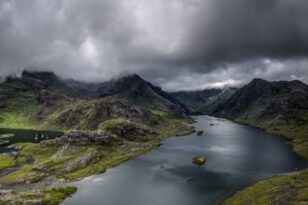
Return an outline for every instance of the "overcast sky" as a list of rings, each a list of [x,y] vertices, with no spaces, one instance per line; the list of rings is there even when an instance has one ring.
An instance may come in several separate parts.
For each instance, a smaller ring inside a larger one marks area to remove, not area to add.
[[[285,80],[300,79],[308,84],[308,0],[303,0],[0,0],[0,75],[5,76],[16,73],[20,73],[23,69],[53,71],[63,77],[86,81],[104,81],[126,74],[136,73],[153,83],[161,86],[166,90],[189,90],[228,85],[239,86],[257,77],[269,80]]]

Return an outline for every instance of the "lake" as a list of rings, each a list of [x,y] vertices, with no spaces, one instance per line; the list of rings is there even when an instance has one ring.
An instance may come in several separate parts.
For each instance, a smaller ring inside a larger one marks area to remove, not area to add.
[[[8,148],[8,146],[15,143],[24,142],[29,142],[38,143],[43,140],[50,139],[54,139],[54,138],[62,136],[63,134],[62,132],[50,131],[38,131],[32,130],[12,129],[8,129],[0,128],[0,135],[13,134],[13,136],[8,138],[5,138],[5,140],[9,140],[7,141],[9,142],[3,145],[0,145],[0,153],[7,152],[11,151],[13,149]]]
[[[225,197],[239,189],[259,179],[286,172],[295,171],[308,167],[308,162],[294,153],[291,146],[287,142],[286,138],[265,133],[261,130],[229,121],[207,116],[197,116],[195,125],[197,131],[202,130],[205,134],[198,137],[196,133],[181,137],[173,137],[165,140],[161,146],[143,155],[123,163],[116,167],[108,169],[106,173],[90,177],[72,184],[78,186],[78,191],[74,196],[65,200],[61,205],[83,205],[87,204],[96,205],[192,205],[208,205],[217,204]],[[200,167],[193,164],[191,159],[196,155],[204,155],[207,159],[207,163]]]

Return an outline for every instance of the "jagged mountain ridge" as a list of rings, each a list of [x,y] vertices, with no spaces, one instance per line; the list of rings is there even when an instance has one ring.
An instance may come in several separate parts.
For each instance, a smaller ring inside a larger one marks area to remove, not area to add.
[[[188,114],[192,111],[189,108],[172,97],[161,89],[144,80],[136,74],[127,76],[106,82],[100,83],[88,83],[71,80],[65,80],[60,78],[51,72],[33,72],[23,71],[21,78],[8,78],[6,82],[17,83],[15,84],[22,83],[30,87],[35,90],[51,90],[65,95],[70,97],[84,99],[95,99],[112,96],[127,100],[133,104],[140,106],[145,106],[148,108],[155,110],[161,110],[179,116]]]
[[[193,109],[197,111],[204,107],[205,104],[208,103],[211,98],[216,96],[220,94],[220,93],[224,91],[221,89],[203,89],[205,90],[190,91],[186,91],[170,92],[169,94],[176,99]]]
[[[237,91],[229,98],[224,102],[218,105],[216,109],[211,113],[212,115],[233,120],[261,128],[269,132],[289,137],[292,141],[295,151],[303,156],[308,157],[308,85],[305,84],[297,80],[293,81],[286,81],[270,82],[260,79],[255,79]]]
[[[174,114],[180,115],[182,113],[188,114],[192,111],[188,107],[165,92],[159,87],[155,86],[148,82],[144,80],[136,74],[132,75],[126,76],[117,80],[113,80],[100,84],[96,92],[99,97],[118,95],[127,99],[139,105],[150,107],[152,109],[160,108],[161,109],[168,112],[170,111]]]
[[[214,110],[215,110],[217,106],[225,101],[233,94],[234,94],[237,89],[238,88],[230,87],[223,87],[225,88],[217,89],[208,89],[193,91],[183,91],[168,93],[172,96],[198,113],[210,113]]]
[[[281,112],[287,112],[293,109],[308,109],[308,86],[303,83],[299,81],[289,81],[270,82],[260,79],[254,79],[248,84],[236,92],[225,102],[219,105],[217,109],[213,112],[222,115],[229,118],[235,118],[239,117],[248,112],[254,112],[254,117],[262,117],[265,115],[273,115],[277,114]]]
[[[98,84],[91,84],[70,80],[64,80],[49,72],[24,72],[21,77],[10,77],[0,84],[0,127],[9,128],[40,130],[108,130],[111,132],[118,132],[125,137],[129,136],[145,138],[150,137],[157,137],[160,132],[163,137],[174,130],[182,131],[193,130],[188,123],[189,119],[183,109],[173,101],[158,88],[153,86],[142,79],[138,76],[138,82],[135,82],[137,76],[129,76],[119,80],[111,82],[113,90],[106,95],[103,96],[97,91],[110,83]],[[138,102],[136,98],[130,98],[136,94],[142,102],[147,102],[146,105]],[[154,132],[157,128],[161,131]],[[112,85],[115,82],[117,86]]]
[[[216,110],[219,105],[225,103],[238,89],[239,88],[229,87],[225,87],[219,94],[208,99],[208,101],[203,106],[201,110],[201,112],[207,114],[211,113],[215,110]]]

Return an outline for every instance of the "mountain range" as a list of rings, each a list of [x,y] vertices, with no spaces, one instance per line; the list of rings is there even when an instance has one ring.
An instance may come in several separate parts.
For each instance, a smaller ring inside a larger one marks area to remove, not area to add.
[[[100,83],[87,83],[71,80],[64,80],[50,72],[30,72],[24,71],[20,78],[14,77],[7,78],[6,81],[0,84],[0,113],[1,111],[0,123],[0,127],[19,128],[52,129],[68,130],[69,129],[98,129],[105,122],[109,120],[122,118],[137,123],[148,125],[157,124],[164,121],[162,115],[180,118],[187,116],[191,111],[189,108],[172,97],[161,89],[147,82],[137,75],[132,75],[108,82]]]
[[[285,136],[290,138],[296,152],[303,156],[308,157],[308,86],[298,80],[292,81],[269,82],[261,79],[254,79],[248,84],[239,89],[224,102],[220,103],[214,110],[211,110],[210,114],[219,117],[230,119],[242,123],[254,126],[263,129],[268,132]]]
[[[299,154],[308,158],[308,86],[300,81],[296,80],[292,81],[285,81],[271,82],[261,79],[253,79],[251,82],[238,89],[236,88],[212,89],[197,91],[183,91],[171,93],[172,96],[185,104],[192,109],[201,113],[232,120],[260,128],[268,132],[288,137],[293,145],[294,150]]]
[[[181,91],[168,93],[176,99],[184,104],[192,110],[197,113],[208,113],[215,109],[219,104],[224,102],[226,100],[233,94],[234,94],[237,89],[238,88],[232,87],[225,87],[220,89],[218,88],[208,89],[193,91]]]
[[[288,137],[294,149],[299,155],[308,158],[308,86],[300,81],[288,81],[270,82],[260,79],[255,79],[240,88],[227,87],[222,89],[214,89],[198,91],[183,91],[168,93],[146,81],[136,74],[101,83],[86,83],[73,80],[62,79],[53,73],[49,72],[30,72],[24,71],[20,77],[10,77],[0,84],[0,127],[37,130],[52,130],[65,131],[64,135],[56,139],[43,141],[39,143],[21,143],[15,144],[18,154],[13,156],[5,154],[0,155],[1,159],[0,171],[17,167],[0,178],[0,184],[9,185],[47,182],[61,180],[72,181],[103,172],[108,168],[143,153],[160,144],[161,140],[169,136],[183,135],[194,132],[189,115],[194,114],[206,114],[231,120],[263,129],[268,132]],[[42,202],[50,192],[58,194],[59,190],[70,190],[52,203],[56,204],[77,190],[73,187],[61,187],[61,189],[51,190],[40,189],[33,191],[11,192],[0,199],[0,204],[3,200],[16,204],[26,200],[30,197]],[[39,193],[39,197],[32,194]],[[5,139],[1,143],[7,143]],[[29,163],[26,159],[32,159]]]
[[[101,98],[109,96],[117,96],[130,101],[133,103],[155,109],[157,107],[167,112],[171,112],[174,114],[182,115],[184,113],[188,114],[190,112],[189,108],[172,97],[161,89],[144,80],[136,74],[125,76],[121,78],[101,83],[87,83],[71,80],[62,80],[53,73],[49,72],[30,72],[24,71],[20,80],[24,82],[27,81],[35,85],[36,85],[36,82],[43,86],[53,90],[60,91],[66,95],[83,99],[90,99]]]
[[[219,89],[213,89],[197,91],[183,91],[168,93],[146,81],[136,74],[101,83],[87,83],[71,80],[65,80],[60,78],[53,73],[47,72],[29,72],[25,71],[20,78],[12,77],[0,84],[0,126],[5,127],[56,129],[98,129],[107,121],[121,118],[149,126],[162,123],[166,116],[183,117],[197,112],[229,119],[263,129],[269,132],[289,137],[296,152],[303,156],[308,157],[308,105],[308,86],[300,81],[287,81],[271,82],[260,79],[256,79],[239,89],[230,87]]]

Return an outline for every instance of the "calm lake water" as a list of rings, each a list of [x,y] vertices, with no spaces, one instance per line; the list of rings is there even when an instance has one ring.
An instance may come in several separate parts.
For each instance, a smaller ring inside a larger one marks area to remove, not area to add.
[[[64,201],[62,205],[84,205],[88,204],[95,205],[208,205],[217,204],[226,196],[258,179],[286,172],[299,170],[308,167],[308,162],[294,153],[284,137],[267,134],[261,130],[228,121],[206,116],[198,116],[195,125],[198,130],[202,130],[207,133],[201,137],[194,134],[182,137],[174,137],[164,141],[163,145],[143,155],[110,169],[106,173],[87,178],[73,184],[79,187],[75,196]],[[204,166],[199,167],[191,163],[193,157],[199,154],[206,156],[208,161]]]
[[[1,145],[0,146],[0,153],[1,153],[13,150],[6,147],[9,146],[9,145],[20,142],[29,142],[38,143],[43,140],[50,139],[51,139],[62,136],[63,134],[62,132],[48,131],[39,131],[31,130],[11,129],[6,129],[0,128],[0,136],[3,135],[8,134],[12,134],[15,136],[11,137],[5,139],[9,141],[7,144]]]

